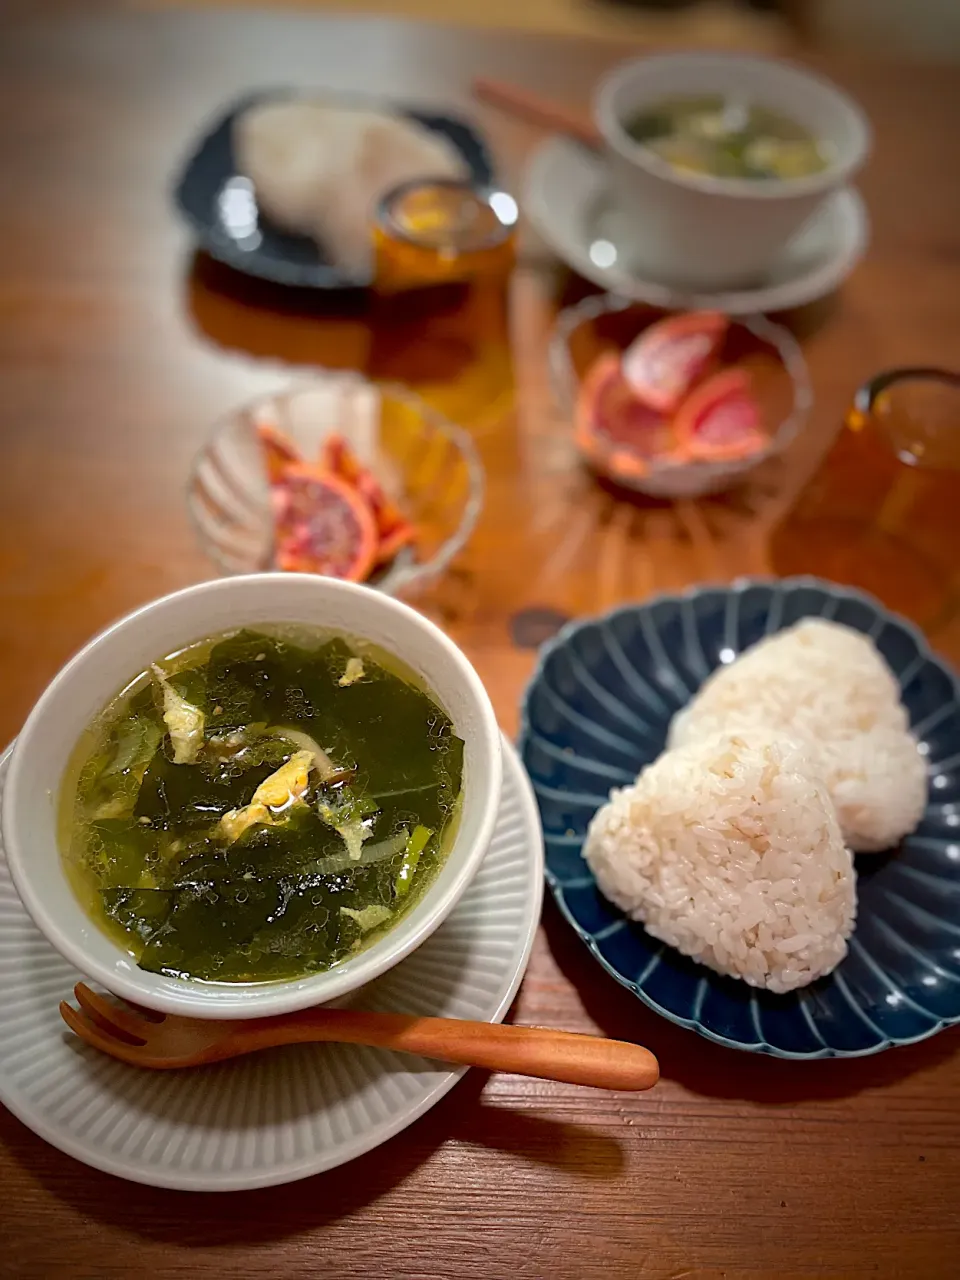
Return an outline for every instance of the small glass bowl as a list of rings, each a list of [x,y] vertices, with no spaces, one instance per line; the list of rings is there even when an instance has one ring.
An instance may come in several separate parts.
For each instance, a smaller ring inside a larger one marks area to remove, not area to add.
[[[736,363],[747,370],[770,437],[768,446],[742,459],[686,462],[652,460],[643,474],[624,473],[612,463],[606,468],[602,457],[586,459],[592,469],[622,487],[660,498],[692,497],[732,486],[765,460],[783,451],[798,434],[812,406],[813,395],[806,364],[796,339],[784,328],[759,315],[731,320],[721,351],[724,364]],[[638,335],[665,314],[647,305],[607,294],[593,295],[559,313],[549,345],[549,365],[554,394],[572,423],[575,415],[580,384],[593,362],[606,351],[624,351]]]
[[[399,385],[374,383],[356,374],[328,370],[306,384],[253,400],[222,418],[194,461],[187,487],[187,507],[202,547],[223,574],[234,575],[274,569],[274,528],[268,481],[257,429],[264,422],[287,434],[307,461],[317,458],[325,437],[340,434],[417,529],[416,541],[370,579],[368,584],[388,594],[408,593],[438,576],[467,544],[483,505],[484,471],[471,437],[418,397]]]

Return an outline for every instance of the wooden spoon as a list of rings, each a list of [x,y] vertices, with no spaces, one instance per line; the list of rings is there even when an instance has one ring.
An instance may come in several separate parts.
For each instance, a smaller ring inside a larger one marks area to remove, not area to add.
[[[580,112],[538,94],[508,83],[484,77],[477,77],[471,82],[474,97],[509,114],[555,133],[565,134],[593,150],[603,149],[604,140],[597,126]]]
[[[284,1016],[240,1021],[202,1020],[140,1012],[118,1004],[78,982],[74,991],[81,1010],[61,1001],[60,1012],[67,1025],[87,1043],[128,1064],[154,1069],[172,1069],[206,1064],[284,1044],[315,1042],[357,1043],[416,1054],[442,1061],[615,1090],[645,1090],[655,1085],[659,1075],[657,1059],[645,1048],[631,1043],[554,1030],[441,1018],[421,1017],[320,1007]]]

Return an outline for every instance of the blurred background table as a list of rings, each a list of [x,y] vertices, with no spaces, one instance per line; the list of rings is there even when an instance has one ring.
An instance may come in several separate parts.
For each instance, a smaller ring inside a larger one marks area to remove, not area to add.
[[[0,645],[3,662],[0,738],[12,738],[37,693],[71,651],[109,619],[145,600],[211,573],[194,543],[181,500],[188,464],[218,412],[318,365],[371,369],[376,349],[363,300],[292,296],[242,280],[195,256],[167,198],[172,177],[198,129],[226,103],[255,87],[291,83],[377,91],[468,111],[471,75],[499,76],[580,105],[623,46],[375,21],[221,12],[118,13],[56,4],[57,17],[7,16],[0,41]],[[796,1065],[727,1052],[659,1020],[601,974],[549,904],[515,1018],[640,1039],[660,1054],[664,1080],[653,1094],[629,1098],[472,1073],[440,1106],[393,1142],[339,1172],[273,1191],[205,1199],[125,1185],[76,1164],[0,1114],[0,1275],[330,1275],[619,1277],[740,1274],[952,1275],[960,1245],[960,1034],[867,1060]],[[767,531],[836,431],[854,386],[885,364],[956,363],[960,339],[960,172],[953,160],[960,123],[960,68],[840,56],[810,58],[863,102],[875,125],[876,154],[861,184],[873,221],[873,249],[839,296],[791,318],[803,341],[818,397],[813,424],[788,457],[735,497],[669,504],[621,504],[581,472],[546,382],[545,339],[558,305],[578,291],[532,239],[524,240],[503,340],[507,381],[494,403],[468,379],[448,406],[474,428],[490,476],[486,511],[466,557],[422,604],[464,645],[491,691],[504,729],[512,734],[539,624],[663,590],[765,570]],[[477,110],[509,188],[538,136],[529,128]],[[960,659],[960,623],[934,637],[954,661]]]

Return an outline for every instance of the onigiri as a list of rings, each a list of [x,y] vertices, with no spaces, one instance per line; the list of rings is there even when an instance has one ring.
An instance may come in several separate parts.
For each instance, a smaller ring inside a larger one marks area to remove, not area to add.
[[[721,667],[706,682],[693,701],[672,720],[668,742],[670,746],[685,745],[720,732],[751,733],[756,726],[765,726],[797,741],[810,756],[835,806],[842,834],[853,851],[866,852],[888,849],[916,827],[927,801],[926,765],[910,730],[898,685],[882,656],[869,638],[847,627],[821,619],[808,619],[754,645],[728,666]]]
[[[343,268],[358,276],[370,270],[372,218],[378,201],[389,189],[416,178],[464,178],[469,175],[464,157],[449,139],[412,120],[384,112],[337,106],[323,101],[295,98],[258,103],[246,109],[234,123],[232,140],[237,168],[253,183],[259,207],[275,225],[288,232],[311,237]]]
[[[855,872],[829,796],[814,763],[802,747],[762,725],[745,734],[717,734],[667,752],[643,770],[634,785],[615,791],[591,821],[583,852],[603,894],[656,938],[718,971],[781,994],[829,973],[845,955],[856,915]]]

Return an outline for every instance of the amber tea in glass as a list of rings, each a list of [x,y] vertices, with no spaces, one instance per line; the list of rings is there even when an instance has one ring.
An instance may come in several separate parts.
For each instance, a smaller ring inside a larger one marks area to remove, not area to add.
[[[923,368],[894,370],[880,375],[859,389],[837,440],[792,509],[774,531],[771,541],[771,565],[779,576],[809,573],[865,589],[927,629],[933,629],[957,607],[960,584],[960,374]]]
[[[373,377],[402,381],[451,418],[475,430],[504,411],[513,392],[507,307],[507,283],[514,261],[517,205],[506,192],[481,189],[464,182],[427,179],[407,183],[386,195],[378,208],[373,229],[375,268],[372,346],[369,371]]]

